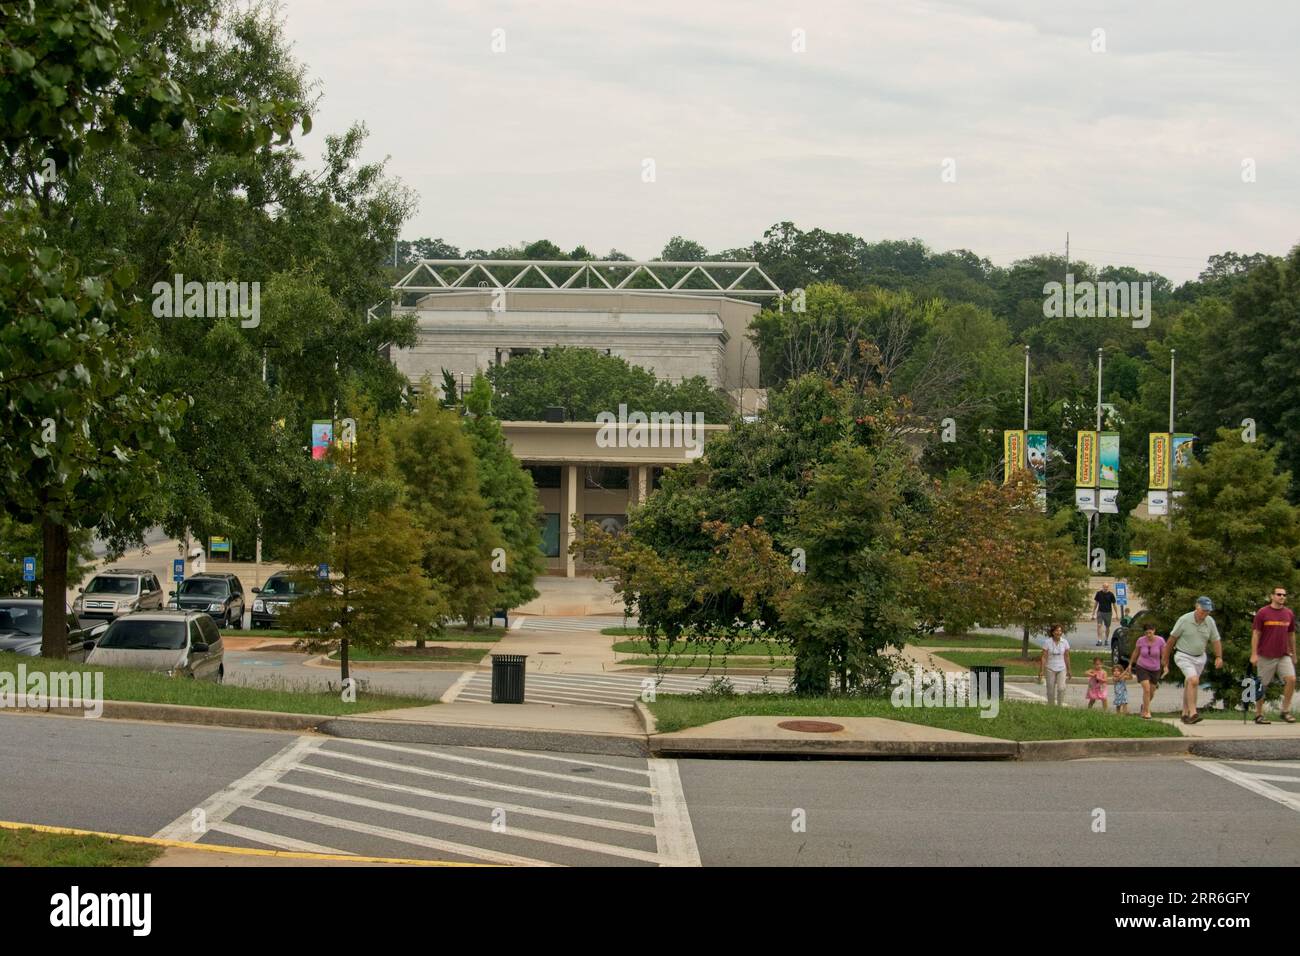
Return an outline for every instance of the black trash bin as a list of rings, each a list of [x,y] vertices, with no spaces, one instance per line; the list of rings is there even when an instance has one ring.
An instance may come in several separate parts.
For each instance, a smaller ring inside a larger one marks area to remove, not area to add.
[[[491,703],[509,703],[520,704],[524,703],[525,689],[525,667],[526,655],[508,655],[492,654],[492,676]]]
[[[982,686],[988,688],[990,692],[996,685],[999,699],[1005,699],[1005,667],[998,665],[973,665],[969,667],[970,676],[970,683],[969,695],[973,700],[977,693],[981,692]],[[988,674],[984,684],[980,683],[980,674]]]

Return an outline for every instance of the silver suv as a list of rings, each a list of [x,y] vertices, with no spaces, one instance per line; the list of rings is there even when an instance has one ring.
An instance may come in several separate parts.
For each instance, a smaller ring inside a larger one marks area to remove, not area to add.
[[[126,614],[140,610],[161,610],[164,605],[163,588],[154,572],[142,569],[116,568],[95,574],[85,587],[79,589],[79,595],[73,603],[73,612],[84,621],[112,621]]]

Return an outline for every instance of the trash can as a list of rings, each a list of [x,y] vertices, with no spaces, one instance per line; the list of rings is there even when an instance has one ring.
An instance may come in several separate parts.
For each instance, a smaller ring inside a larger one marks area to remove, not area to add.
[[[520,704],[524,703],[525,689],[525,667],[526,655],[508,655],[492,654],[492,676],[491,703],[509,703]]]
[[[986,687],[990,693],[996,685],[999,699],[1005,699],[1005,667],[998,665],[973,665],[969,667],[970,676],[970,695],[973,699],[977,693],[983,693]],[[989,674],[981,683],[981,674]]]

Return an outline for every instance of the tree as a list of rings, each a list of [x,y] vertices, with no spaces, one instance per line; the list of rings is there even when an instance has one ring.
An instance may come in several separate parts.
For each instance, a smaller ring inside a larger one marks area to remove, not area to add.
[[[619,404],[627,404],[629,411],[700,412],[708,422],[722,422],[730,418],[730,405],[724,394],[710,388],[701,376],[675,384],[659,381],[653,372],[633,365],[619,357],[606,355],[592,349],[556,347],[539,354],[522,354],[501,365],[494,366],[486,373],[495,391],[494,405],[501,420],[541,420],[548,406],[564,406],[574,421],[594,421],[600,412],[618,413]]]
[[[455,615],[471,628],[492,610],[498,587],[492,570],[493,550],[503,545],[480,490],[479,471],[471,442],[455,412],[441,407],[431,396],[427,380],[414,411],[389,421],[387,432],[394,448],[396,468],[405,485],[405,501],[424,537],[423,569],[430,587],[447,594],[447,610],[438,622],[440,627]]]
[[[364,428],[353,451],[332,449],[325,462],[316,462],[317,469],[324,468],[321,491],[330,505],[310,547],[295,554],[293,564],[305,592],[283,614],[283,626],[339,640],[341,677],[345,682],[350,676],[349,650],[353,646],[374,650],[386,649],[398,641],[420,638],[436,626],[439,613],[445,613],[445,593],[430,587],[423,572],[424,536],[413,515],[400,505],[401,483],[395,479],[388,443],[375,427]],[[329,566],[330,579],[310,587],[319,563]]]
[[[464,403],[467,414],[463,420],[477,466],[480,492],[504,548],[504,570],[494,557],[493,566],[496,592],[493,607],[514,609],[539,595],[532,582],[544,571],[539,523],[540,504],[531,477],[511,452],[498,420],[492,416],[492,392],[486,379],[481,373],[476,375]]]
[[[1270,589],[1279,585],[1294,590],[1300,565],[1300,510],[1286,499],[1291,475],[1279,469],[1280,449],[1260,443],[1244,443],[1236,430],[1222,429],[1204,459],[1178,471],[1178,485],[1183,494],[1173,512],[1171,528],[1158,521],[1144,522],[1135,529],[1134,546],[1149,551],[1149,566],[1132,568],[1133,588],[1142,595],[1164,632],[1204,594],[1212,598],[1215,608],[1214,617],[1223,639],[1225,669],[1207,668],[1202,682],[1230,706],[1238,706],[1248,663],[1253,613],[1266,602]]]
[[[274,98],[246,105],[221,97],[199,107],[178,79],[174,42],[214,9],[212,4],[175,5],[164,0],[119,0],[90,5],[69,0],[38,4],[2,3],[6,53],[0,68],[0,141],[5,152],[4,211],[0,220],[0,402],[11,425],[0,438],[0,487],[10,516],[42,527],[45,578],[42,653],[50,657],[66,656],[65,598],[70,528],[97,527],[101,536],[120,544],[147,526],[155,482],[183,405],[178,397],[146,393],[155,354],[141,333],[142,314],[130,291],[136,275],[105,249],[78,259],[60,237],[68,214],[64,204],[90,158],[134,143],[162,152],[189,134],[244,155],[288,138],[297,123],[310,127],[302,104]]]

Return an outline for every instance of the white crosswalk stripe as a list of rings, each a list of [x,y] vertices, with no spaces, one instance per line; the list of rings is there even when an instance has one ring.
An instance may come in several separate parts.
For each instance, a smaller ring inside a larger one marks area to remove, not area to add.
[[[1192,765],[1234,783],[1243,788],[1300,813],[1300,761],[1222,761],[1190,760]],[[1258,768],[1271,768],[1265,772],[1259,772]],[[1280,774],[1277,770],[1285,770],[1290,772]]]
[[[520,630],[563,632],[588,631],[597,633],[606,628],[619,627],[634,627],[638,625],[635,618],[626,619],[620,616],[551,617],[545,616],[522,616],[518,618]]]
[[[632,707],[648,688],[656,693],[690,694],[706,688],[720,675],[670,675],[659,678],[654,675],[570,674],[527,673],[525,677],[525,702],[554,704],[562,706],[593,705]],[[491,674],[486,672],[475,672],[460,686],[456,701],[491,702]],[[727,677],[738,692],[788,690],[789,679],[783,676],[761,677]]]
[[[355,740],[302,738],[157,833],[160,838],[318,853],[411,858],[506,865],[699,865],[700,861],[675,761],[605,756],[597,758],[503,749],[434,746]]]

